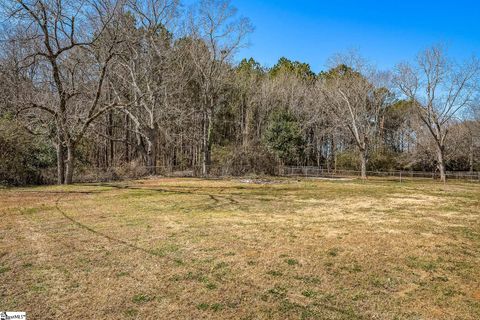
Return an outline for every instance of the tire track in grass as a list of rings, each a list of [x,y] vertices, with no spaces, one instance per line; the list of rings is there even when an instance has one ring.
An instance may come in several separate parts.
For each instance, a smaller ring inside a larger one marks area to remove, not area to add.
[[[157,252],[140,247],[133,244],[124,240],[113,237],[105,233],[99,231],[75,219],[71,216],[67,214],[67,212],[60,207],[60,203],[65,196],[65,194],[59,196],[56,201],[56,208],[59,213],[65,218],[71,222],[75,225],[100,237],[102,237],[110,241],[124,246],[137,251],[140,251],[149,255],[157,257],[166,258],[166,257],[159,254]]]
[[[63,217],[71,222],[78,227],[110,241],[122,245],[131,249],[136,250],[155,257],[167,258],[166,256],[153,250],[146,249],[121,239],[116,238],[95,229],[75,219],[64,210],[60,206],[62,199],[70,194],[87,194],[102,193],[107,191],[98,191],[94,192],[55,192],[60,194],[55,203],[55,208]],[[198,195],[203,195],[207,196],[214,201],[214,206],[221,206],[223,205],[218,198],[226,198],[232,205],[232,201],[226,197],[204,193],[198,193],[186,191],[181,191],[162,189],[146,188],[126,186],[110,185],[113,188],[120,189],[153,191],[171,193],[176,193]],[[97,186],[106,186],[104,185],[94,185]],[[174,260],[169,258],[167,259],[172,261]]]

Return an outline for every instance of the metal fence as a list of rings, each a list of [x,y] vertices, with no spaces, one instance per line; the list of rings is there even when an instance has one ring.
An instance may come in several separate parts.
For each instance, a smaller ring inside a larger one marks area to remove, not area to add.
[[[347,177],[345,178],[361,177],[361,171],[351,170],[327,170],[321,167],[297,166],[293,166],[291,167],[282,167],[280,170],[280,176],[314,177],[325,178],[338,178]],[[367,171],[367,177],[385,178],[390,180],[394,180],[423,179],[430,179],[435,180],[440,179],[440,172],[413,171],[397,170],[393,170],[391,171]],[[446,172],[447,180],[457,180],[476,181],[480,182],[480,172]]]
[[[82,168],[77,169],[74,176],[74,182],[103,182],[143,178],[151,176],[176,177],[205,177],[210,178],[233,177],[257,176],[297,177],[320,178],[331,179],[348,178],[352,179],[361,177],[361,172],[354,170],[327,170],[326,168],[309,166],[281,166],[273,167],[268,170],[259,170],[254,167],[246,165],[220,166],[208,166],[208,174],[204,175],[201,166],[186,167],[184,166],[158,166],[154,167],[142,166],[128,166],[101,168],[96,167]],[[394,171],[367,171],[368,178],[404,181],[404,180],[421,179],[439,180],[440,176],[439,172],[433,172],[396,170]],[[480,182],[480,172],[447,172],[447,180],[460,180],[476,182]],[[44,182],[48,184],[52,184],[56,182],[56,173],[55,169],[48,169],[42,173]]]
[[[279,176],[279,171],[277,167],[273,167],[267,170],[258,169],[257,167],[245,165],[234,165],[222,166],[214,165],[206,167],[208,174],[204,175],[202,166],[150,166],[126,165],[125,166],[103,167],[86,167],[76,168],[74,175],[74,183],[99,182],[103,182],[143,178],[151,176],[176,177],[204,177],[213,178],[228,177],[259,176]],[[46,184],[52,184],[56,183],[56,168],[49,168],[43,170],[41,174],[43,183]]]

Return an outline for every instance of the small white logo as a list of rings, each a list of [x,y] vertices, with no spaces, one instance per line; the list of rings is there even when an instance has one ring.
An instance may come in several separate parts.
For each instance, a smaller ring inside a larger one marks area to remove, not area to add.
[[[0,320],[26,320],[26,312],[2,312],[4,311],[0,312]]]

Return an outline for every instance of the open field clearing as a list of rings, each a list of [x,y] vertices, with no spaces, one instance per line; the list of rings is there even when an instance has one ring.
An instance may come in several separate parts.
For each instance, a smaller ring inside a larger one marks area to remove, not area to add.
[[[273,319],[480,319],[480,184],[463,183],[435,184],[429,181],[412,182],[289,180],[271,181],[175,179],[155,179],[112,184],[60,186],[0,190],[0,309],[26,311],[29,319],[198,319],[202,318]]]

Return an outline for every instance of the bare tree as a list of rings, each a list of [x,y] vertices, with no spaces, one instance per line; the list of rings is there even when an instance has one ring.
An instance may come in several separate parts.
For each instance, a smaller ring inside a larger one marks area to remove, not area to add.
[[[191,40],[188,44],[188,53],[193,63],[196,78],[200,88],[198,106],[202,114],[202,125],[203,129],[202,146],[203,157],[202,162],[202,171],[204,175],[208,175],[208,166],[211,160],[212,135],[214,114],[222,98],[222,92],[225,87],[229,62],[238,49],[244,45],[245,38],[252,28],[248,19],[244,18],[235,19],[236,11],[228,1],[218,0],[202,0],[191,10],[188,21],[188,36]]]
[[[469,171],[473,174],[475,165],[476,156],[475,158],[476,151],[480,149],[480,105],[477,100],[476,102],[472,104],[472,107],[470,111],[471,119],[463,122],[464,125],[468,133],[467,139],[469,144],[469,149],[468,153],[469,155],[468,159],[469,165]]]
[[[254,140],[255,134],[254,122],[256,117],[255,116],[259,117],[258,110],[260,106],[258,103],[257,99],[260,87],[262,83],[262,78],[264,73],[260,64],[252,59],[247,60],[245,58],[236,69],[234,76],[234,94],[231,101],[238,114],[238,125],[240,132],[239,140],[244,151],[248,150]]]
[[[446,182],[445,149],[450,122],[456,117],[461,115],[474,101],[477,91],[478,77],[480,69],[479,61],[475,58],[459,64],[449,59],[441,46],[435,46],[424,51],[419,54],[414,64],[403,63],[397,66],[394,81],[400,90],[414,105],[422,122],[427,128],[435,142],[438,166],[441,181]]]
[[[171,26],[172,20],[176,17],[178,1],[174,0],[147,0],[145,1],[129,1],[127,7],[129,14],[122,17],[122,29],[125,34],[126,40],[123,44],[121,53],[118,57],[111,83],[116,97],[128,104],[133,101],[129,107],[122,109],[133,122],[137,139],[137,149],[145,157],[151,173],[155,174],[155,168],[157,164],[157,148],[163,119],[169,116],[168,107],[168,100],[174,88],[170,85],[172,73],[170,60],[171,56],[172,34],[167,30],[167,26]]]
[[[113,105],[104,105],[102,97],[109,66],[115,55],[116,48],[121,41],[112,23],[119,8],[119,4],[102,1],[80,2],[74,1],[19,0],[3,3],[3,10],[7,13],[11,27],[11,33],[7,41],[14,43],[21,48],[18,59],[22,68],[34,68],[35,75],[31,79],[35,90],[23,107],[23,111],[41,112],[48,115],[55,127],[57,151],[58,183],[71,183],[73,178],[76,147],[85,134],[91,123]]]
[[[339,127],[346,128],[350,133],[354,140],[360,156],[361,175],[362,179],[366,179],[367,175],[367,169],[368,153],[371,141],[378,127],[380,116],[384,109],[386,101],[389,96],[389,91],[384,87],[376,85],[385,76],[377,72],[367,65],[361,58],[354,54],[344,56],[340,55],[336,57],[332,64],[336,66],[327,73],[322,75],[321,89],[324,94],[331,113],[336,120]]]

